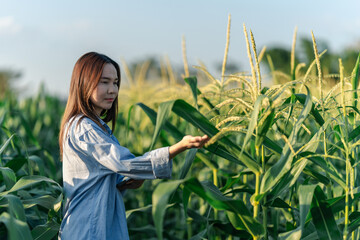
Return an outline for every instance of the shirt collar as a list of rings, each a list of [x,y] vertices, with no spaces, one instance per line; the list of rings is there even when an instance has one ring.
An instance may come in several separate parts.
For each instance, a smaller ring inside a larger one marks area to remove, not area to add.
[[[102,126],[104,126],[107,131],[111,136],[112,132],[108,125],[99,117],[98,118]]]

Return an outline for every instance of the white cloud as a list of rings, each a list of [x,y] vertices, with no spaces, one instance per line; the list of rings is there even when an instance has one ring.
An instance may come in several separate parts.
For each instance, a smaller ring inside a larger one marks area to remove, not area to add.
[[[15,22],[14,17],[12,16],[8,16],[4,17],[0,17],[0,35],[12,35],[17,33],[21,30],[21,26]]]

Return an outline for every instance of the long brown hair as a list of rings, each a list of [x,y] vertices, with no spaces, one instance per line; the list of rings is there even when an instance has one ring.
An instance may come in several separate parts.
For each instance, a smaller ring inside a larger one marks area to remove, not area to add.
[[[61,123],[59,137],[60,155],[62,160],[63,146],[63,142],[65,131],[65,126],[67,122],[69,122],[72,117],[83,113],[83,117],[87,117],[94,121],[98,125],[105,130],[95,113],[94,107],[90,100],[91,95],[97,86],[101,77],[104,65],[108,63],[112,64],[116,68],[118,80],[117,84],[119,88],[120,84],[120,68],[118,64],[110,58],[105,55],[94,52],[89,52],[80,57],[74,67],[71,79],[69,94],[64,114]],[[118,102],[118,97],[116,97],[111,108],[109,110],[105,110],[100,114],[105,123],[112,121],[112,130],[114,131],[116,122]],[[72,122],[68,123],[70,127]]]

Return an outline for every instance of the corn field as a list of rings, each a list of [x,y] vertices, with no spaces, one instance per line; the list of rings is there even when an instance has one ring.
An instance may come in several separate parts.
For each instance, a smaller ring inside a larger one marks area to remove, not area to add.
[[[314,54],[313,61],[308,64],[295,62],[296,29],[291,51],[290,72],[280,72],[273,68],[271,56],[266,53],[266,47],[258,52],[252,31],[243,26],[251,72],[225,74],[230,36],[230,15],[221,78],[216,78],[203,66],[195,66],[198,76],[190,76],[184,47],[184,71],[182,84],[177,82],[169,63],[163,65],[163,77],[156,87],[147,83],[145,77],[146,63],[133,74],[124,62],[123,65],[130,87],[120,90],[118,123],[114,134],[122,144],[138,155],[155,148],[172,144],[189,134],[196,135],[206,134],[211,138],[203,149],[192,149],[174,158],[172,179],[148,181],[139,189],[126,191],[125,202],[130,238],[137,239],[360,239],[360,172],[359,159],[360,119],[358,105],[359,56],[349,76],[345,76],[342,59],[338,59],[338,71],[328,76],[323,73],[322,57],[327,53],[318,51],[315,35],[311,32]],[[62,180],[57,141],[60,122],[65,103],[56,97],[47,96],[45,89],[40,89],[38,96],[19,101],[10,93],[0,103],[0,239],[55,239],[61,222]],[[269,75],[275,84],[280,78],[287,80],[277,85],[265,86],[264,79]],[[262,68],[265,57],[271,70],[268,74],[264,74]],[[330,77],[337,80],[335,85],[329,86],[325,80]],[[197,83],[200,78],[208,83],[202,86]]]

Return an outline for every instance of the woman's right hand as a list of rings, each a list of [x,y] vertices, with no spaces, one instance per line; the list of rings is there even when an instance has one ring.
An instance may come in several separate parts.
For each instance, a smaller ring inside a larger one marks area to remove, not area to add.
[[[131,179],[122,184],[118,186],[117,185],[117,189],[121,191],[121,190],[130,189],[136,189],[140,187],[141,187],[145,180],[139,180]]]

